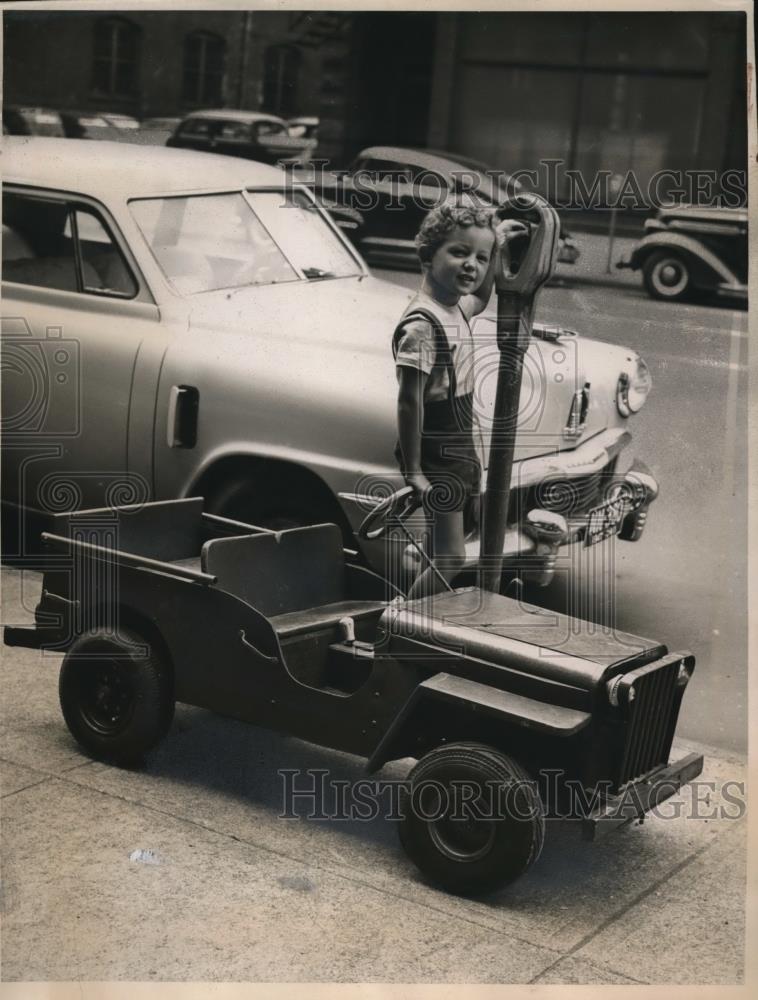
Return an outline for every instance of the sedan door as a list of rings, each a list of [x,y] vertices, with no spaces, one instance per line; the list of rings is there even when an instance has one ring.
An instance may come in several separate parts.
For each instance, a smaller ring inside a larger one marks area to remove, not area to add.
[[[99,204],[67,195],[6,185],[3,194],[2,398],[3,496],[5,502],[44,512],[145,500],[152,491],[152,424],[157,375],[163,350],[158,312],[136,264],[111,216]]]

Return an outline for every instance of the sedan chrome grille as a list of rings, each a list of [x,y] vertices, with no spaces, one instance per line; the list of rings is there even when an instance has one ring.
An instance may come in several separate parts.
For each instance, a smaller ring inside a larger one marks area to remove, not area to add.
[[[572,477],[548,478],[534,486],[512,490],[509,509],[509,522],[520,522],[531,509],[549,510],[561,514],[568,519],[585,515],[593,508],[607,499],[607,489],[613,481],[616,463],[615,458],[602,469],[589,475]]]

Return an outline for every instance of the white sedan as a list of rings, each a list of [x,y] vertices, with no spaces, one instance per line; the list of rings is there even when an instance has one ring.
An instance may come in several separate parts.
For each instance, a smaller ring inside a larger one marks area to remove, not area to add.
[[[396,380],[389,341],[410,293],[370,275],[360,256],[309,193],[275,167],[218,155],[154,147],[125,146],[72,140],[10,137],[3,144],[3,502],[10,511],[45,512],[203,494],[211,511],[274,526],[330,520],[349,530],[364,513],[359,500],[377,482],[400,485],[392,453],[396,435]],[[546,582],[559,545],[599,541],[610,534],[637,539],[658,486],[640,463],[630,469],[631,417],[644,403],[651,382],[645,364],[634,351],[538,325],[526,359],[505,556],[531,559],[536,577]],[[493,316],[484,313],[474,331],[481,345],[477,399],[484,457],[496,372]],[[617,502],[620,482],[636,490],[635,510]]]

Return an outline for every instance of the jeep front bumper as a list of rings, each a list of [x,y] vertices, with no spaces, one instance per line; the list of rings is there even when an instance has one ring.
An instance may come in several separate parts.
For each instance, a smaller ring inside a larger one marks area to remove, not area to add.
[[[628,784],[616,795],[608,796],[586,816],[582,818],[582,835],[585,840],[594,840],[597,836],[629,823],[636,819],[640,820],[660,803],[676,794],[680,788],[700,775],[703,769],[703,755],[692,753],[677,761],[658,768],[643,778]]]

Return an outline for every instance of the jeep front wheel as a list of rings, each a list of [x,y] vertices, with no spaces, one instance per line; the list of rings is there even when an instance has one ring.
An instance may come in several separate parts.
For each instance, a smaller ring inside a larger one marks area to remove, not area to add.
[[[538,859],[544,839],[544,812],[535,784],[515,761],[494,748],[472,743],[458,743],[436,748],[421,759],[410,774],[408,792],[399,829],[401,843],[408,856],[425,876],[449,892],[464,895],[473,895],[493,891],[515,880]]]

